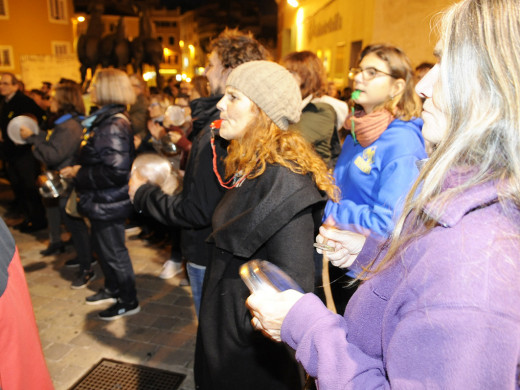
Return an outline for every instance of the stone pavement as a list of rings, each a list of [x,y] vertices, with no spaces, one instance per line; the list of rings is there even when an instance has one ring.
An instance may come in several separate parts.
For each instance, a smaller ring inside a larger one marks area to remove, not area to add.
[[[25,270],[44,353],[56,390],[68,389],[102,358],[106,358],[168,370],[188,375],[179,389],[184,390],[194,390],[193,366],[196,329],[196,318],[189,287],[180,287],[178,278],[163,280],[158,277],[163,263],[169,256],[169,247],[151,246],[140,240],[129,240],[130,233],[127,234],[127,245],[133,262],[141,313],[113,321],[102,321],[95,314],[109,305],[90,306],[84,303],[85,297],[94,293],[102,286],[103,279],[99,264],[94,267],[98,277],[87,288],[74,290],[69,287],[77,269],[64,268],[65,261],[76,256],[71,246],[65,253],[43,258],[38,252],[48,246],[47,230],[32,234],[23,234],[10,227],[18,247]],[[10,198],[5,182],[0,181],[0,215],[4,216],[6,203]],[[14,222],[4,218],[9,225]]]

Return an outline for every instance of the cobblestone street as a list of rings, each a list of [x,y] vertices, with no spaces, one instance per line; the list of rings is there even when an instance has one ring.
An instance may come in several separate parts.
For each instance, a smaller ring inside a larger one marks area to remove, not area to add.
[[[78,270],[64,267],[65,261],[76,256],[71,246],[62,254],[42,258],[39,252],[48,246],[47,230],[42,230],[35,234],[22,234],[17,230],[10,228],[19,249],[31,295],[44,353],[56,390],[67,390],[94,365],[104,358],[159,368],[188,375],[181,386],[181,390],[190,390],[194,388],[192,372],[196,331],[196,319],[189,286],[179,286],[180,278],[164,280],[158,278],[162,265],[169,255],[169,247],[147,245],[143,240],[128,240],[139,231],[127,232],[127,244],[133,263],[141,309],[141,313],[109,322],[98,319],[96,314],[108,305],[91,306],[84,303],[85,297],[94,293],[103,286],[103,279],[99,263],[94,267],[97,277],[88,287],[77,290],[70,289],[70,284]],[[12,197],[4,180],[0,185],[0,213],[4,216],[6,203]],[[4,218],[10,226],[14,222]]]

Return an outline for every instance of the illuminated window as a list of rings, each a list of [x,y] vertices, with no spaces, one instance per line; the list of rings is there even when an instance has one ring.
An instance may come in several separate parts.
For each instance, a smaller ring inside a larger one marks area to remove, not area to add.
[[[13,56],[13,51],[12,46],[0,46],[0,68],[1,70],[5,70],[14,69]]]
[[[346,67],[345,62],[345,55],[346,47],[345,42],[341,42],[337,44],[335,66],[333,70],[333,73],[335,76],[340,78],[344,76],[344,72]]]
[[[8,4],[8,0],[0,0],[0,19],[5,19],[9,18]]]
[[[64,41],[53,41],[51,42],[52,48],[52,53],[56,56],[63,56],[69,54],[71,54],[71,46],[70,42]]]
[[[51,22],[64,23],[68,23],[67,19],[68,17],[66,1],[64,0],[48,0],[49,10],[49,18]]]

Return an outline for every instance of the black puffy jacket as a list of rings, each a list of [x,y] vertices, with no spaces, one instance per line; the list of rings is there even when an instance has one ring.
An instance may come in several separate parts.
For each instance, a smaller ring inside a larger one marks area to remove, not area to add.
[[[131,167],[135,153],[133,139],[133,132],[128,118],[124,115],[125,107],[120,105],[107,105],[88,118],[93,122],[86,130],[89,137],[80,152],[79,161],[81,168],[78,172],[74,182],[77,191],[79,195],[78,211],[90,219],[107,221],[127,218],[132,213],[133,209],[128,193],[128,183]]]

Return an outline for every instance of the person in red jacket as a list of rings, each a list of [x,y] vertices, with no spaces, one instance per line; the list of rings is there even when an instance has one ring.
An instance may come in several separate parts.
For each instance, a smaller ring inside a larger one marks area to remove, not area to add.
[[[29,389],[50,390],[54,389],[44,358],[29,292],[19,254],[15,242],[4,221],[0,219],[0,352],[0,389],[7,390]]]

